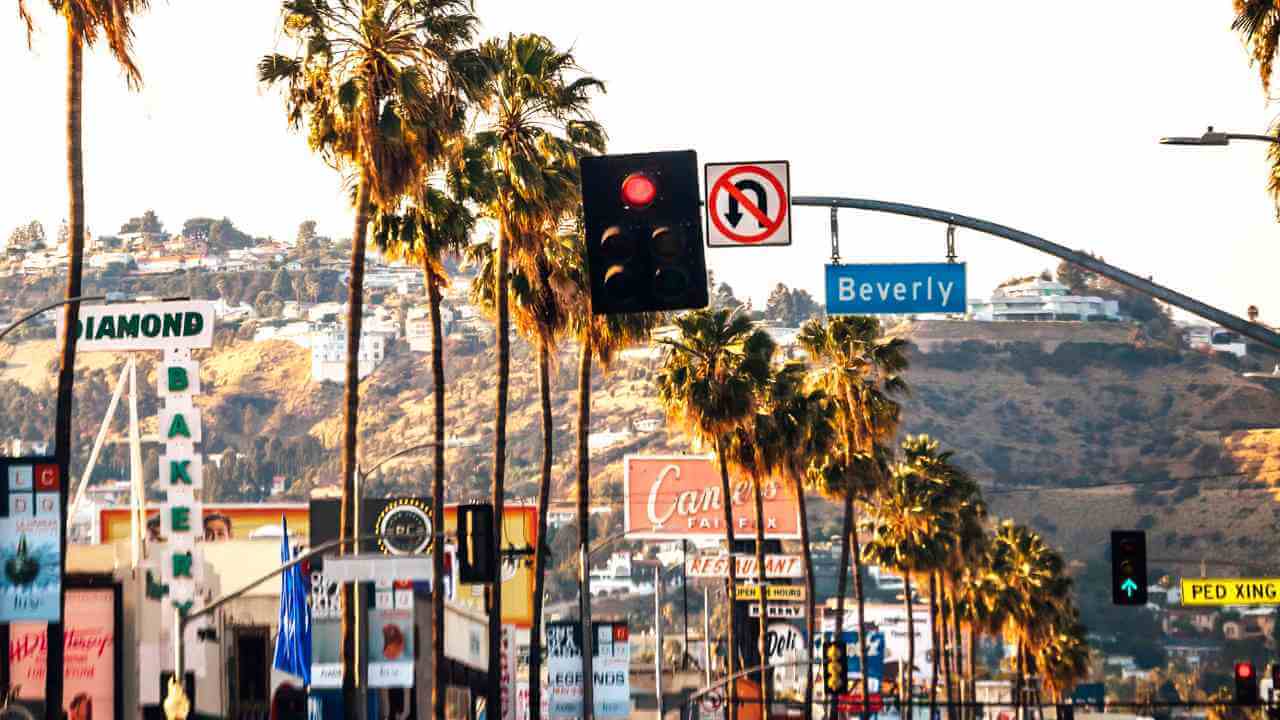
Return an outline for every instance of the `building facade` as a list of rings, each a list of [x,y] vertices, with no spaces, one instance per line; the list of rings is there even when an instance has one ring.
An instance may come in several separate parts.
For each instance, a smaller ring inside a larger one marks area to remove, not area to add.
[[[1094,296],[1073,296],[1065,284],[1038,278],[997,289],[989,299],[969,299],[968,310],[971,319],[981,321],[1016,321],[1020,320],[1037,321],[1055,320],[1068,321],[1116,321],[1121,319],[1118,302]]]

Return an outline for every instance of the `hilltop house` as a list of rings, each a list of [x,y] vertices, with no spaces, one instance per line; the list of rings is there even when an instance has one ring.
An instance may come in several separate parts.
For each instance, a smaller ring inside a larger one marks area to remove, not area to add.
[[[996,289],[990,298],[968,300],[969,319],[982,321],[1054,320],[1077,321],[1120,320],[1119,302],[1094,296],[1072,296],[1068,287],[1056,281],[1037,278]]]
[[[312,380],[316,382],[327,382],[341,383],[345,381],[347,349],[346,344],[345,326],[336,323],[312,335]],[[387,340],[383,334],[362,334],[359,346],[358,369],[358,378],[363,379],[373,372],[385,357]]]

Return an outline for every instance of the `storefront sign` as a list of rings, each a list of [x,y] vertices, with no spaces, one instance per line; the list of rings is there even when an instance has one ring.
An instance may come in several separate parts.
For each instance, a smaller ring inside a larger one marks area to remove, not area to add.
[[[805,600],[805,585],[767,585],[767,600],[772,601],[784,601],[799,602]],[[760,597],[760,585],[735,585],[735,599],[740,601],[747,600],[759,601]]]
[[[51,457],[32,458],[0,458],[0,624],[23,620],[55,622],[59,619],[59,599],[62,551],[64,546],[60,531],[60,520],[62,509],[62,488],[57,467]]]
[[[711,456],[627,456],[624,467],[624,528],[629,537],[641,539],[683,539],[693,536],[725,536],[721,475],[717,464]],[[762,482],[764,536],[773,539],[800,539],[798,504],[783,483],[773,479]],[[754,484],[748,479],[731,479],[730,488],[734,536],[755,537]]]
[[[133,303],[84,305],[79,309],[76,352],[162,350],[208,348],[212,346],[214,319],[213,303],[206,301]]]
[[[281,515],[285,516],[291,535],[306,539],[309,533],[310,519],[308,505],[299,503],[204,503],[201,526],[203,542],[214,542],[235,539],[279,538]],[[129,510],[125,508],[103,508],[98,511],[98,537],[102,544],[129,540],[130,525]],[[147,513],[152,542],[163,542],[163,535],[160,525],[160,509],[150,506]]]
[[[686,569],[687,576],[693,578],[725,578],[728,574],[728,555],[706,555],[690,557]],[[797,555],[771,555],[765,556],[766,577],[770,579],[798,579],[803,577],[803,567],[802,558]],[[757,559],[754,555],[734,555],[736,562],[735,574],[738,579],[759,579]]]
[[[594,641],[593,648],[593,703],[596,717],[628,717],[631,712],[629,677],[630,651],[628,625],[624,622],[593,622]],[[583,688],[582,682],[581,625],[577,621],[549,622],[547,629],[548,692],[549,696],[548,715],[553,718],[577,718],[582,716]]]
[[[68,718],[93,718],[97,720],[114,720],[117,683],[115,593],[114,589],[68,589],[66,593],[66,627],[64,635],[64,661],[65,665],[63,699]],[[47,657],[47,626],[43,623],[20,622],[10,625],[9,656],[11,685],[20,687],[19,697],[24,700],[41,701],[44,697]]]

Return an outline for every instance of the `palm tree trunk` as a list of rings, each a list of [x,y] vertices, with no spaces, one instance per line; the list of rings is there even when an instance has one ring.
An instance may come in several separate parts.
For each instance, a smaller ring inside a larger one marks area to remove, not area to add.
[[[359,358],[359,344],[362,328],[363,280],[370,197],[370,179],[368,171],[363,170],[357,191],[351,255],[346,347],[347,353],[344,404],[344,438],[342,460],[343,477],[342,482],[340,532],[343,538],[354,538],[355,527],[356,481],[358,454]],[[358,700],[355,690],[356,677],[360,672],[355,654],[355,604],[352,584],[343,584],[343,627],[344,703],[346,707],[355,707]],[[353,545],[343,547],[343,553],[355,553],[358,549]]]
[[[806,636],[809,640],[809,651],[815,647],[816,617],[815,585],[813,573],[810,532],[807,517],[806,500],[802,481],[798,478],[793,478],[793,491],[796,497],[800,518],[800,525],[804,579],[806,590],[805,608],[806,612]],[[813,673],[811,668],[806,668],[804,703],[803,708],[804,720],[813,720]]]
[[[81,296],[85,213],[84,205],[82,135],[83,49],[79,25],[69,17],[67,21],[68,42],[66,104],[66,139],[69,206],[68,269],[65,297],[69,299]],[[62,491],[62,507],[66,507],[72,449],[73,392],[79,303],[69,303],[63,307],[63,336],[57,388],[55,430],[55,451]],[[64,627],[60,622],[49,625],[48,666],[56,670],[47,674],[46,691],[50,707],[62,708],[63,682]],[[65,609],[65,592],[59,592],[60,618]],[[66,535],[64,512],[60,519],[60,538]],[[66,573],[64,553],[60,559],[60,576]]]
[[[757,476],[754,480],[754,496],[756,527],[756,557],[760,592],[758,604],[760,613],[758,647],[761,669],[759,673],[759,684],[764,705],[760,716],[767,717],[769,704],[771,700],[772,672],[765,667],[769,664],[767,652],[768,607],[764,544],[764,517],[761,481]]]
[[[496,402],[492,502],[494,514],[494,526],[492,555],[494,562],[494,574],[491,584],[491,598],[489,621],[489,682],[486,717],[498,719],[503,717],[501,703],[502,565],[503,511],[505,488],[506,430],[510,351],[509,339],[508,274],[509,237],[510,229],[504,216],[501,222],[498,237],[498,259],[495,278],[497,313],[496,341],[498,353],[497,363],[498,379],[496,386]]]
[[[867,638],[864,630],[866,626],[865,613],[865,598],[862,575],[862,563],[860,543],[858,536],[856,518],[851,532],[849,542],[852,548],[854,581],[857,613],[860,664],[863,680],[862,694],[864,701],[869,698]],[[863,711],[861,715],[862,720],[868,720],[870,716],[869,703],[864,702],[862,706]],[[851,514],[856,515],[856,504],[850,503]]]
[[[432,367],[434,402],[434,477],[432,497],[435,518],[441,519],[445,518],[444,493],[445,467],[445,383],[443,353],[444,343],[441,314],[441,292],[436,275],[428,269],[426,274],[432,332]],[[444,678],[445,656],[445,622],[444,618],[445,602],[442,583],[445,576],[444,563],[444,543],[439,539],[433,539],[433,571],[439,588],[432,596],[432,610],[435,626],[433,636],[433,657],[436,676],[433,691],[434,720],[446,720],[446,696]]]
[[[944,681],[947,706],[947,715],[949,720],[956,720],[955,704],[956,700],[954,690],[953,677],[953,668],[958,652],[958,646],[955,640],[955,623],[951,622],[954,618],[954,596],[943,584],[941,608],[941,633],[944,643],[944,652],[942,656],[944,664]]]
[[[734,544],[732,498],[729,476],[722,439],[717,439],[716,452],[720,468],[722,505],[728,556],[726,600],[728,610],[726,635],[727,639],[727,656],[726,673],[730,679],[727,690],[728,720],[737,720],[737,703],[736,680],[732,679],[735,672],[735,639],[736,569],[736,563],[733,558]]]
[[[543,445],[542,474],[539,490],[537,544],[535,551],[535,570],[529,658],[530,716],[533,720],[539,720],[541,708],[542,625],[541,620],[545,582],[546,558],[546,531],[552,469],[553,435],[550,379],[549,374],[550,352],[545,343],[539,343],[539,379],[543,432]]]
[[[845,600],[847,592],[849,574],[850,546],[851,528],[853,521],[853,496],[851,492],[847,492],[844,498],[844,502],[841,538],[841,550],[838,574],[836,606],[836,616],[834,626],[834,642],[842,642],[843,631]],[[825,714],[829,717],[833,716],[837,698],[830,693],[826,694],[827,708]]]
[[[581,345],[578,393],[579,397],[577,439],[577,510],[579,534],[580,590],[579,605],[583,639],[582,650],[583,703],[582,716],[585,720],[590,720],[593,713],[593,672],[592,663],[594,639],[592,635],[589,545],[590,537],[589,489],[590,474],[588,441],[590,414],[592,348],[589,334],[584,334]]]
[[[1015,717],[1021,720],[1023,717],[1023,706],[1022,697],[1024,682],[1024,671],[1025,673],[1023,646],[1021,638],[1016,643],[1016,664],[1014,684],[1014,695]]]
[[[914,619],[913,615],[911,578],[909,573],[904,572],[904,605],[906,610],[908,649],[906,666],[903,675],[903,682],[900,691],[907,711],[903,717],[911,718],[911,703],[915,652]]]
[[[932,720],[935,716],[937,708],[937,690],[940,662],[941,640],[938,625],[938,610],[936,573],[932,572],[928,576],[930,633],[933,650],[932,656],[929,698],[929,718]]]
[[[971,703],[976,703],[977,659],[979,644],[979,634],[976,622],[970,620],[968,636],[969,635],[967,659],[968,663],[967,682],[967,700]],[[970,709],[971,715],[976,715],[976,707]]]

